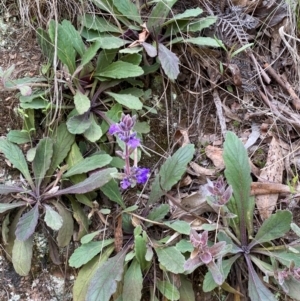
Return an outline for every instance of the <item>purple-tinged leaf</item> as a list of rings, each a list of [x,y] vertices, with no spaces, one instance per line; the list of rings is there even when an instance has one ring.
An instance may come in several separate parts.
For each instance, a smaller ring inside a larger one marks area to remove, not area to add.
[[[217,284],[221,286],[224,281],[224,277],[222,272],[215,262],[213,261],[211,261],[211,262],[207,264],[207,266],[212,275],[213,278],[216,283]]]
[[[117,169],[115,168],[109,168],[94,173],[88,178],[81,182],[75,185],[69,187],[65,189],[60,190],[52,195],[53,196],[46,196],[46,198],[48,198],[65,194],[82,194],[93,191],[94,190],[101,187],[107,183],[112,179],[112,174],[117,173]]]
[[[91,280],[87,291],[86,300],[93,301],[109,301],[111,296],[116,292],[117,286],[117,281],[121,281],[124,268],[124,262],[127,250],[125,249],[120,252],[115,256],[109,259],[96,271]]]
[[[278,300],[275,297],[267,288],[262,282],[259,277],[255,270],[249,257],[245,256],[247,262],[249,278],[248,282],[248,286],[249,296],[252,301],[260,300],[269,301],[274,301]]]
[[[38,203],[36,203],[36,204],[31,210],[26,213],[20,218],[18,223],[17,226],[15,234],[16,234],[16,238],[20,241],[24,241],[28,239],[34,232],[37,225],[39,216]]]
[[[30,96],[32,94],[32,90],[30,86],[18,85],[17,86],[20,91],[22,96]]]
[[[226,242],[222,241],[224,242],[220,242],[216,243],[210,247],[209,246],[209,250],[213,257],[216,258],[221,256],[225,253],[223,253],[224,248],[225,250]]]
[[[213,258],[211,253],[208,251],[206,251],[198,255],[203,263],[207,265],[211,262],[212,262]]]
[[[270,242],[270,241],[280,237],[284,236],[285,233],[290,230],[290,224],[292,220],[292,215],[290,211],[284,210],[282,211],[278,211],[274,214],[270,216],[267,220],[264,221],[262,225],[259,229],[255,237],[251,243],[250,242],[249,248],[252,248],[254,245],[259,244],[266,242]]]
[[[17,202],[15,203],[0,203],[0,213],[4,213],[3,212],[19,207],[24,206],[27,204],[24,202]]]
[[[0,195],[3,194],[1,195],[6,195],[10,193],[13,193],[26,192],[26,190],[24,188],[16,186],[12,186],[1,184],[0,185]]]
[[[151,44],[144,42],[143,41],[142,45],[145,50],[150,57],[156,57],[157,55],[157,49],[153,46]]]
[[[50,166],[52,154],[53,154],[53,143],[51,139],[49,138],[44,138],[39,141],[39,142],[36,148],[36,151],[34,159],[32,163],[33,172],[34,172],[36,187],[38,191],[39,189],[41,184],[46,174],[46,173]]]
[[[159,43],[158,46],[159,51],[158,52],[158,57],[161,63],[163,69],[166,74],[171,80],[175,80],[179,74],[179,59],[176,55],[176,54],[171,51],[166,47],[163,44]]]

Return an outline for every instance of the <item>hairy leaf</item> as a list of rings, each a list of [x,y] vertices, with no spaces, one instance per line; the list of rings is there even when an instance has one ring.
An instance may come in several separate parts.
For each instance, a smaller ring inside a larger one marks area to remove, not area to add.
[[[45,204],[44,206],[46,211],[44,219],[46,223],[48,226],[49,227],[54,230],[57,231],[61,228],[63,224],[63,220],[61,216],[54,210],[50,206]]]
[[[250,242],[249,248],[251,248],[256,245],[259,244],[266,242],[270,242],[270,241],[284,236],[284,234],[290,230],[290,224],[292,220],[292,215],[290,211],[284,210],[282,211],[278,211],[274,214],[270,216],[267,220],[265,220],[259,229],[255,237],[251,243]]]
[[[95,273],[107,260],[113,251],[114,250],[114,246],[110,246],[101,253],[100,258],[96,257],[90,261],[85,265],[81,268],[76,278],[73,288],[73,300],[76,301],[86,301],[86,296],[89,284],[90,281]]]
[[[80,205],[81,204],[72,197],[73,196],[68,196],[68,197],[71,202],[73,213],[74,218],[79,226],[78,234],[77,235],[76,239],[79,240],[85,235],[88,233],[89,225],[89,221],[87,216]]]
[[[82,194],[93,191],[94,190],[101,187],[107,183],[112,179],[112,174],[116,173],[117,169],[113,168],[109,168],[94,173],[89,177],[83,181],[79,183],[64,189],[60,190],[50,196],[56,196],[66,194]]]
[[[191,230],[191,228],[190,224],[184,221],[178,220],[177,220],[173,222],[164,222],[165,225],[181,234],[189,235]]]
[[[115,0],[114,5],[122,15],[129,19],[134,21],[138,23],[138,24],[142,24],[143,23],[137,8],[136,4],[135,4],[130,0],[124,0],[122,1],[116,1]]]
[[[81,115],[77,115],[73,116],[67,120],[67,127],[70,133],[75,134],[81,134],[85,132],[91,125],[92,119],[91,121],[90,115],[89,113],[85,113]]]
[[[53,143],[51,139],[49,138],[44,138],[39,141],[39,142],[36,148],[36,153],[33,162],[32,161],[32,166],[35,178],[35,181],[37,189],[39,189],[41,184],[45,177],[46,173],[48,170],[50,166],[53,152]]]
[[[252,180],[250,174],[250,167],[246,149],[243,144],[235,134],[231,132],[227,132],[225,141],[224,145],[224,149],[223,156],[226,168],[225,170],[225,174],[228,184],[232,186],[235,203],[237,208],[237,212],[232,212],[238,215],[240,222],[241,228],[247,227],[250,234],[251,232],[253,221],[254,199],[250,197],[250,188]],[[241,235],[245,235],[245,228],[241,233]]]
[[[81,92],[82,91],[77,90],[75,95],[74,96],[74,101],[75,107],[79,115],[81,115],[85,113],[89,110],[91,105],[90,100],[86,95]]]
[[[100,189],[109,199],[110,200],[119,204],[124,210],[126,207],[123,201],[122,196],[120,192],[119,186],[117,182],[113,179],[106,183],[108,184],[103,185]]]
[[[186,43],[190,43],[198,46],[202,46],[219,47],[217,48],[221,47],[222,43],[220,40],[218,40],[208,37],[196,37],[198,38],[193,38],[185,39],[184,42]],[[173,40],[172,43],[174,43],[178,40]]]
[[[99,72],[95,73],[95,76],[100,76],[117,79],[127,78],[141,76],[144,72],[142,68],[136,65],[121,61],[117,61],[109,65],[104,69]]]
[[[195,22],[191,22],[188,26],[187,29],[189,32],[193,32],[200,31],[205,28],[207,28],[212,25],[217,21],[217,17],[215,16],[208,16],[204,18],[199,19],[201,20],[196,20]]]
[[[58,211],[60,216],[62,217],[63,223],[61,228],[59,229],[57,237],[57,241],[58,247],[64,247],[68,246],[71,240],[73,234],[74,228],[74,221],[71,212],[68,210],[61,204],[59,202],[53,201],[52,204],[56,207]]]
[[[141,110],[143,106],[142,102],[139,99],[139,98],[130,94],[120,94],[111,92],[107,92],[107,94],[114,98],[117,102],[130,109],[139,110]]]
[[[11,186],[3,184],[0,184],[0,195],[6,195],[12,193],[16,193],[23,192],[27,191],[24,188],[16,186]],[[17,203],[11,204],[1,204],[0,202],[0,213],[2,213],[1,210],[1,208],[6,208],[7,206],[9,207],[10,205],[14,205]],[[18,207],[17,205],[10,208],[10,209],[13,208]],[[22,202],[23,205],[26,204],[27,203]],[[8,209],[6,209],[3,212],[7,210],[10,210]],[[17,204],[22,204],[20,203],[19,203]],[[22,205],[18,205],[21,206],[23,206]]]
[[[94,58],[98,51],[101,47],[101,43],[99,41],[95,41],[92,45],[90,45],[88,49],[87,49],[82,57],[82,59],[80,65],[80,70],[86,65]]]
[[[192,301],[196,301],[195,296],[195,295],[192,283],[190,280],[188,280],[187,276],[183,275],[180,275],[180,278],[181,286],[179,287],[180,299],[178,300],[183,301],[187,301],[185,300]]]
[[[85,46],[80,35],[80,34],[75,28],[70,21],[66,20],[63,20],[62,22],[62,26],[64,30],[64,35],[68,36],[70,39],[73,47],[81,57],[84,55],[85,51]]]
[[[179,74],[179,59],[176,55],[176,54],[171,51],[165,46],[159,42],[158,47],[158,57],[161,63],[163,69],[166,74],[171,80],[175,80]]]
[[[152,45],[148,43],[144,42],[143,41],[142,45],[145,50],[150,57],[156,57],[157,55],[157,51],[156,47],[155,47]]]
[[[51,139],[55,141],[53,145],[53,153],[50,166],[48,171],[47,174],[49,177],[54,174],[55,169],[59,166],[67,156],[75,139],[75,136],[69,132],[65,123],[61,123],[58,127],[54,133],[54,137]]]
[[[48,32],[52,42],[56,47],[55,41],[57,40],[57,56],[63,62],[61,63],[65,64],[68,68],[71,75],[75,70],[75,56],[76,54],[74,49],[72,45],[72,37],[69,33],[67,29],[61,25],[56,23],[54,20],[50,20]],[[56,27],[57,29],[57,39],[56,38]]]
[[[94,237],[98,235],[102,230],[97,230],[82,237],[80,241],[82,244],[86,244],[90,242],[94,239]]]
[[[29,171],[25,158],[21,150],[14,144],[3,138],[0,138],[0,150],[5,156],[13,165],[16,168],[20,171],[31,186],[33,188],[34,186]]]
[[[48,33],[42,29],[38,27],[37,32],[37,39],[40,46],[43,54],[46,56],[50,63],[52,63],[54,55],[54,46],[52,42]]]
[[[70,168],[64,175],[63,178],[67,178],[76,174],[86,173],[93,170],[100,168],[108,164],[109,164],[112,159],[112,157],[106,154],[97,154],[86,158]]]
[[[91,41],[98,41],[101,48],[104,49],[116,49],[124,46],[126,45],[124,44],[129,43],[120,38],[108,35],[102,35],[102,36],[90,39],[88,40]]]
[[[85,14],[81,19],[81,23],[88,29],[93,29],[98,31],[99,32],[106,32],[104,33],[110,32],[121,33],[120,29],[116,26],[111,23],[108,22],[107,19],[103,18],[93,14]]]
[[[176,274],[183,273],[184,271],[184,267],[185,259],[184,257],[176,247],[167,247],[165,248],[156,248],[155,250],[158,257],[159,262],[169,271]]]
[[[169,205],[165,204],[161,204],[160,206],[156,207],[150,211],[149,216],[148,214],[147,219],[154,221],[160,221],[169,213],[170,207]]]
[[[176,248],[182,253],[188,252],[192,252],[194,249],[194,248],[190,241],[189,241],[182,239],[176,244]]]
[[[134,259],[125,274],[124,278],[123,295],[122,293],[123,300],[138,301],[140,301],[142,296],[143,280],[143,276],[142,274],[140,265],[136,259]]]
[[[136,235],[135,238],[135,245],[134,247],[136,258],[140,265],[143,271],[146,267],[147,267],[148,263],[145,258],[147,250],[146,246],[146,242],[144,238],[141,236],[140,235]]]
[[[106,239],[108,240],[96,241],[92,241],[88,243],[82,245],[74,251],[69,260],[69,265],[72,267],[78,268],[90,261],[90,260],[103,250],[103,248],[113,243],[115,239]]]
[[[267,288],[262,282],[253,267],[251,260],[247,257],[246,257],[248,268],[249,279],[248,282],[248,289],[249,295],[252,301],[253,300],[275,301],[277,300],[275,297]]]
[[[22,131],[18,130],[10,130],[8,134],[7,133],[7,138],[10,142],[18,144],[21,144],[25,143],[30,142],[31,138],[30,139],[30,134],[27,132]]]
[[[27,276],[31,268],[32,253],[33,243],[33,236],[30,237],[24,241],[20,241],[17,239],[15,240],[12,252],[12,260],[14,268],[17,273],[22,276]]]
[[[31,209],[31,210],[26,213],[20,218],[16,228],[16,233],[15,231],[16,238],[20,241],[24,241],[28,239],[34,232],[37,225],[39,216],[38,203]]]
[[[164,26],[176,21],[181,20],[187,19],[188,20],[193,17],[196,17],[203,13],[203,10],[200,8],[194,8],[192,9],[188,9],[183,12],[183,13],[176,15],[172,18],[166,22],[165,21]]]
[[[165,281],[157,280],[156,284],[158,289],[162,294],[164,296],[169,300],[178,300],[180,296],[179,292],[175,285],[171,284],[169,281]]]
[[[186,170],[187,165],[191,160],[193,156],[194,152],[194,145],[189,144],[183,147],[178,150],[169,158],[166,161],[161,167],[159,174],[157,175],[153,184],[149,199],[149,203],[152,203],[159,199],[164,193],[164,191],[169,191],[172,187],[174,185],[179,181]]]
[[[101,128],[96,121],[96,119],[94,115],[91,115],[91,124],[89,128],[84,132],[84,137],[91,142],[95,142],[99,140],[101,137],[103,133]]]
[[[87,293],[86,299],[90,301],[109,301],[112,294],[114,294],[117,288],[117,281],[121,281],[124,267],[124,261],[126,253],[126,250],[123,250],[113,257],[109,259],[99,268],[97,270],[90,282]]]

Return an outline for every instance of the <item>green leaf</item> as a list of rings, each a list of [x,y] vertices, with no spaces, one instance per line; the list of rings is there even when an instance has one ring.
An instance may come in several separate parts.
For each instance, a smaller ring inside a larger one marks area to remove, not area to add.
[[[11,143],[21,144],[26,143],[31,141],[30,133],[18,130],[10,130],[7,136],[8,141],[13,142]]]
[[[63,218],[54,210],[48,205],[45,204],[44,206],[46,211],[44,219],[47,226],[54,230],[54,231],[58,231],[61,228],[63,224]]]
[[[182,253],[188,252],[192,252],[194,249],[194,248],[190,241],[189,241],[182,239],[176,244],[176,248]]]
[[[12,252],[12,260],[14,268],[17,273],[22,276],[26,276],[29,274],[31,267],[32,254],[33,242],[33,236],[32,236],[24,241],[15,240]]]
[[[88,233],[89,225],[89,221],[86,214],[81,207],[79,202],[75,200],[72,196],[68,196],[68,198],[70,201],[72,206],[73,214],[74,218],[79,226],[78,234],[76,238],[78,240],[79,240],[85,235]]]
[[[125,78],[136,77],[143,75],[144,72],[142,68],[136,65],[121,61],[117,61],[109,65],[104,69],[99,72],[95,73],[95,76],[100,76],[117,79],[121,79]]]
[[[123,94],[120,94],[111,92],[107,92],[107,94],[114,98],[117,102],[130,109],[139,110],[141,110],[143,106],[142,102],[140,101],[138,97],[128,94],[127,95]]]
[[[77,115],[73,116],[67,120],[67,127],[70,133],[75,134],[82,134],[91,126],[92,120],[89,113],[85,113],[81,115]]]
[[[147,27],[150,32],[151,33],[155,36],[156,36],[160,33],[162,25],[165,21],[166,18],[171,10],[172,6],[178,1],[176,0],[163,0],[158,2],[154,8],[152,9],[151,13],[148,18]]]
[[[84,137],[91,142],[95,142],[99,140],[103,134],[102,131],[101,127],[98,124],[94,115],[92,113],[91,118],[91,124],[89,128],[84,132]]]
[[[54,53],[54,46],[52,42],[48,33],[42,29],[38,27],[37,32],[37,39],[43,53],[47,58],[51,63],[53,61]]]
[[[99,253],[103,250],[103,248],[113,243],[115,239],[106,239],[108,240],[96,241],[92,241],[88,243],[82,245],[74,251],[69,260],[69,265],[72,267],[78,268],[90,261],[93,258]]]
[[[76,278],[73,288],[73,297],[74,301],[86,301],[86,296],[88,288],[90,281],[95,273],[107,260],[113,251],[114,250],[114,246],[110,246],[101,253],[100,258],[96,257],[90,261],[85,265],[81,268]]]
[[[165,192],[171,190],[172,186],[176,184],[179,181],[186,170],[187,165],[191,160],[193,156],[194,152],[194,145],[190,144],[183,147],[176,151],[172,157],[168,158],[164,164],[161,167],[159,174],[157,175],[153,184],[149,199],[149,203],[151,204],[158,200]]]
[[[28,167],[24,156],[21,150],[14,144],[3,138],[0,138],[0,150],[5,156],[13,165],[16,168],[20,171],[31,186],[33,189],[34,185],[32,179],[30,175]]]
[[[174,39],[173,39],[170,44],[183,43],[188,43],[193,44],[199,46],[218,47],[225,47],[222,43],[222,41],[213,38],[207,37],[203,37],[191,38],[185,39],[181,37],[179,37]]]
[[[212,25],[217,21],[217,17],[213,16],[208,16],[204,18],[199,19],[194,22],[191,22],[187,27],[188,32],[193,32],[200,31],[205,28],[207,28]]]
[[[159,42],[158,47],[159,51],[158,52],[158,57],[161,63],[163,69],[166,74],[169,78],[169,79],[173,80],[177,79],[178,76],[180,72],[179,69],[179,59],[176,55],[176,54],[171,51],[165,46]]]
[[[168,247],[164,248],[156,248],[155,250],[158,257],[159,262],[169,271],[176,274],[182,273],[184,272],[184,268],[185,258],[176,247]]]
[[[108,22],[107,19],[100,17],[94,14],[85,14],[81,19],[81,23],[88,29],[93,29],[98,31],[99,32],[106,32],[104,33],[110,32],[121,33],[120,29],[116,26]]]
[[[257,300],[272,301],[276,301],[277,299],[271,292],[271,291],[267,289],[265,285],[264,285],[254,269],[250,259],[247,260],[248,266],[248,275],[249,273],[248,288],[249,296],[251,300]]]
[[[254,199],[250,197],[250,187],[252,180],[250,174],[250,167],[247,152],[243,144],[235,134],[231,132],[227,132],[225,141],[224,145],[224,149],[223,156],[226,168],[225,170],[225,174],[228,184],[232,186],[233,190],[233,194],[235,202],[237,208],[237,212],[232,213],[237,214],[242,225],[246,226],[250,234],[252,229],[253,221]]]
[[[23,215],[22,216],[18,221],[15,234],[17,239],[20,241],[26,241],[34,232],[37,225],[39,216],[38,203],[36,203],[36,205],[29,211]]]
[[[291,276],[284,280],[284,287],[285,287],[287,292],[285,293],[289,296],[294,300],[300,300],[300,281],[296,279],[292,276]]]
[[[91,105],[90,100],[86,95],[82,93],[78,90],[77,89],[75,96],[74,94],[74,99],[75,107],[79,115],[81,115],[85,113],[89,110]]]
[[[108,168],[94,173],[89,177],[85,180],[79,183],[64,189],[60,190],[55,193],[51,195],[51,197],[66,194],[84,194],[88,192],[92,191],[104,185],[112,179],[112,174],[116,173],[118,171],[114,168]]]
[[[169,300],[177,300],[181,297],[180,296],[178,289],[172,284],[168,281],[165,281],[157,280],[157,282],[156,282],[158,290]]]
[[[270,216],[267,220],[265,220],[259,229],[255,237],[251,243],[250,242],[249,248],[251,248],[256,245],[259,244],[266,242],[269,242],[273,240],[284,236],[284,234],[290,230],[290,224],[292,220],[292,214],[290,211],[284,210],[282,211],[278,211],[274,214]]]
[[[102,72],[102,70],[109,66],[113,61],[117,53],[118,49],[103,49],[98,56],[95,72],[96,74]]]
[[[130,64],[138,65],[140,64],[142,60],[142,55],[140,54],[135,53],[131,54],[128,54],[122,57],[121,60],[125,62],[132,63]]]
[[[292,229],[299,238],[300,236],[300,227],[297,227],[299,226],[294,223],[291,223],[290,228],[291,226],[291,231]]]
[[[3,212],[19,207],[24,206],[27,204],[24,202],[17,202],[15,203],[0,203],[0,213],[4,213]],[[13,192],[21,192],[19,191],[14,191],[16,190],[12,191]],[[10,190],[9,194],[11,192]],[[3,194],[5,193],[0,193]],[[5,186],[4,184],[3,186]],[[7,187],[9,187],[8,185]]]
[[[112,159],[112,157],[106,154],[97,154],[86,158],[75,165],[72,166],[63,176],[63,178],[67,178],[74,175],[79,174],[86,173],[93,170],[100,168],[110,163]]]
[[[126,248],[113,257],[109,259],[99,268],[97,270],[91,280],[88,289],[86,299],[90,301],[109,301],[111,296],[116,292],[117,286],[117,281],[121,281],[124,267],[124,261],[126,253]]]
[[[130,20],[132,20],[138,23],[138,24],[142,24],[143,22],[138,11],[136,4],[135,4],[129,0],[123,0],[121,1],[116,1],[115,0],[114,5],[123,16]]]
[[[98,51],[101,47],[101,43],[98,41],[94,41],[96,42],[89,46],[89,47],[85,52],[82,57],[82,59],[80,65],[81,66],[80,69],[84,66],[86,65],[94,58]]]
[[[109,199],[110,200],[117,203],[118,204],[124,209],[126,208],[125,204],[124,204],[118,183],[113,179],[106,183],[108,184],[103,185],[100,189]]]
[[[190,224],[184,221],[178,220],[177,221],[171,222],[164,222],[165,225],[181,234],[189,235],[190,234],[191,228]]]
[[[188,278],[184,275],[180,275],[180,278],[181,286],[179,287],[180,299],[178,300],[183,301],[196,301],[193,287],[192,282],[188,280]]]
[[[70,21],[66,20],[63,20],[62,22],[62,26],[64,30],[65,34],[66,37],[67,35],[70,39],[73,47],[81,57],[84,55],[85,51],[85,46],[81,38],[80,34],[75,28]]]
[[[75,136],[69,132],[65,123],[61,123],[58,127],[56,131],[54,131],[52,139],[54,141],[53,148],[53,154],[51,160],[51,162],[47,175],[49,177],[53,175],[56,169],[63,161],[67,156],[74,142],[75,138]]]
[[[117,49],[121,47],[124,47],[127,42],[120,38],[112,36],[101,36],[94,38],[88,40],[91,41],[98,41],[101,49]]]
[[[195,8],[191,9],[188,9],[186,10],[182,13],[174,16],[169,20],[163,24],[164,26],[169,24],[178,20],[182,20],[186,19],[188,20],[193,17],[196,17],[203,13],[203,10],[200,8]]]
[[[47,108],[50,103],[47,101],[41,98],[37,99],[35,99],[28,103],[20,103],[20,107],[24,109],[43,109]]]
[[[98,230],[98,231],[93,232],[86,235],[82,237],[80,241],[82,244],[86,244],[92,241],[96,235],[97,236],[100,232],[101,234],[102,230]]]
[[[76,54],[74,48],[73,49],[72,37],[68,32],[67,28],[65,28],[61,25],[56,23],[54,20],[50,20],[48,32],[52,42],[55,46],[56,34],[56,26],[57,28],[57,55],[58,57],[62,62],[64,64],[68,67],[70,75],[71,74],[73,74],[75,70],[75,56]]]
[[[146,243],[145,239],[141,236],[140,235],[136,235],[135,238],[135,245],[134,247],[136,258],[142,269],[143,270],[147,267],[148,263],[145,258],[146,252],[147,252]]]
[[[124,279],[123,293],[122,294],[123,300],[138,301],[140,301],[142,296],[143,280],[143,276],[142,274],[140,265],[136,259],[134,259],[125,274]]]
[[[36,148],[36,153],[33,162],[32,161],[32,166],[35,178],[35,181],[37,189],[39,189],[41,184],[45,177],[46,173],[48,170],[50,166],[53,152],[53,143],[51,139],[49,138],[44,138],[39,141],[39,142]]]
[[[168,214],[170,210],[170,206],[166,204],[162,204],[152,209],[152,210],[146,218],[152,221],[160,221]]]
[[[61,204],[59,202],[53,201],[52,203],[57,209],[59,213],[59,214],[62,218],[63,222],[62,226],[59,230],[58,232],[57,239],[58,246],[62,248],[68,246],[72,238],[74,230],[74,221],[71,212]]]

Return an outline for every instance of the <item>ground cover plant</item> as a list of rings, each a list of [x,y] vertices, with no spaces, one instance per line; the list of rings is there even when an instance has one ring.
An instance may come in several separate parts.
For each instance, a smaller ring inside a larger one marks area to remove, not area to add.
[[[37,8],[39,18],[43,11],[51,16],[47,22],[28,16],[45,59],[38,75],[14,77],[21,64],[9,65],[10,59],[0,68],[0,77],[5,93],[16,93],[15,112],[22,120],[22,126],[0,134],[0,151],[7,165],[20,172],[11,183],[0,184],[1,257],[4,251],[18,275],[36,278],[31,259],[37,259],[35,241],[42,236],[46,237],[49,254],[44,257],[64,271],[65,287],[71,273],[75,279],[69,289],[72,293],[68,297],[64,289],[58,300],[196,300],[196,296],[224,299],[228,298],[256,300],[298,300],[299,270],[299,229],[296,203],[298,199],[298,116],[299,102],[297,85],[290,85],[298,78],[297,67],[299,62],[292,30],[292,15],[298,9],[294,4],[257,2],[253,5],[239,1],[233,2],[167,0],[161,1],[129,1],[93,0],[73,7],[81,14],[67,19],[45,3]],[[24,9],[29,2],[25,1],[19,8]],[[290,27],[285,27],[287,16]]]

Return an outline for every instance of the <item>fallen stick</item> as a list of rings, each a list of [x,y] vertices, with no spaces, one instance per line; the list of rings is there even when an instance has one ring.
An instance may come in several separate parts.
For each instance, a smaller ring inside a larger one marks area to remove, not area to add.
[[[300,110],[300,100],[291,86],[288,82],[283,80],[280,75],[277,74],[277,73],[268,63],[264,63],[264,67],[268,74],[290,95],[292,99],[292,103],[296,110]]]

